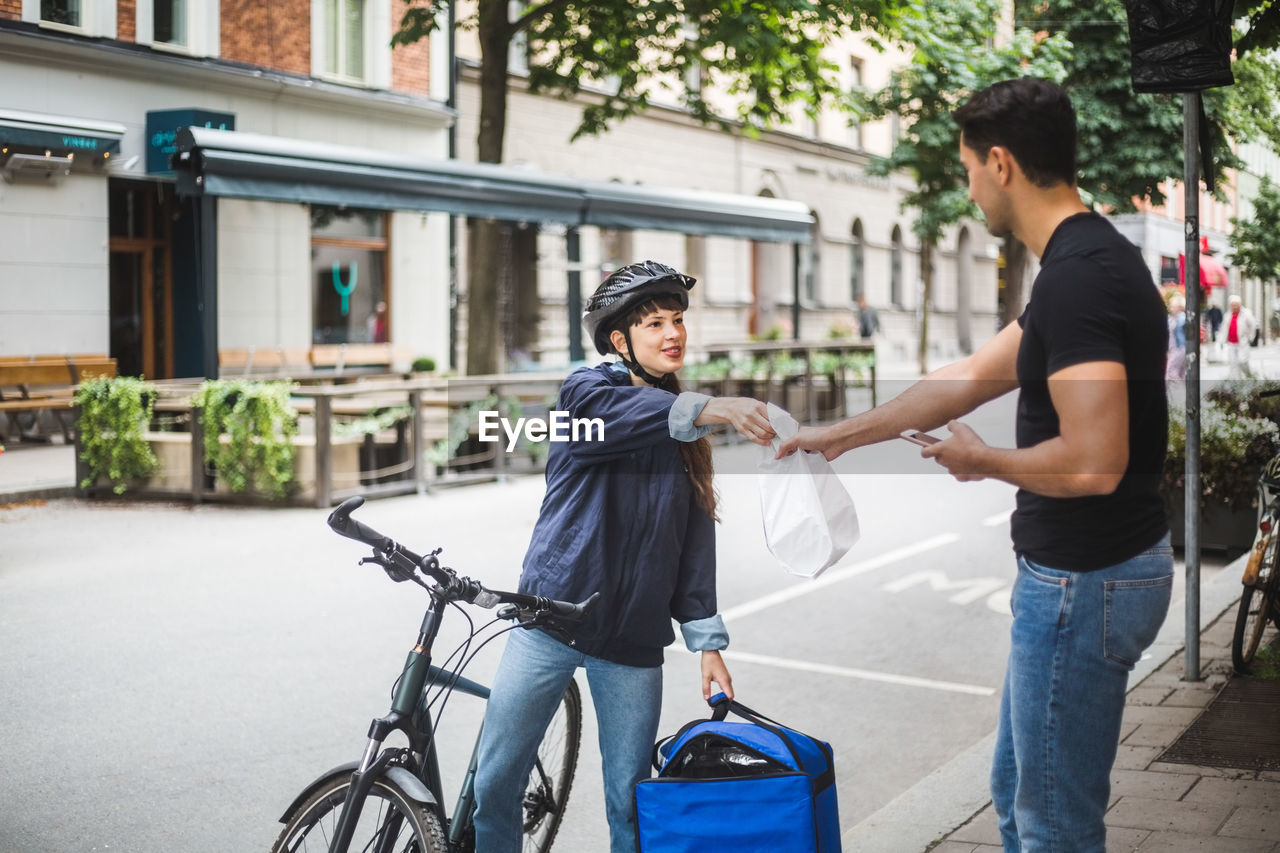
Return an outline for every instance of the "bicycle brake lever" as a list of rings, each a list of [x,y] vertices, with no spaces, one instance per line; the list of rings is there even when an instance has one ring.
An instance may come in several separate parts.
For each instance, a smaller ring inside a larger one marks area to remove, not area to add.
[[[372,563],[380,566],[393,582],[399,583],[412,579],[412,573],[403,570],[395,566],[384,558],[378,555],[361,558],[358,564],[363,565],[367,563]]]

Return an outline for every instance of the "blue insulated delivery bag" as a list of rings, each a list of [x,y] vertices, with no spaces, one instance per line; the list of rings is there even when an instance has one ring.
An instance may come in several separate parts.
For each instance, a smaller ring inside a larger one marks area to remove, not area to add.
[[[657,777],[639,782],[635,790],[639,853],[707,853],[720,850],[736,853],[840,853],[840,835],[832,750],[829,744],[786,727],[718,694],[709,701],[714,709],[711,719],[693,721],[654,747]],[[726,720],[730,710],[745,722]]]

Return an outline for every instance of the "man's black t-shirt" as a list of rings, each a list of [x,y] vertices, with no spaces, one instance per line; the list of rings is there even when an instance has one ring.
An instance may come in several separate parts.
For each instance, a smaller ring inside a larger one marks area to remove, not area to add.
[[[1159,484],[1166,449],[1168,414],[1163,378],[1168,336],[1165,306],[1137,249],[1100,215],[1082,212],[1061,222],[1046,246],[1028,305],[1019,319],[1022,337],[1017,358],[1017,375],[1020,387],[1016,427],[1017,447],[1030,447],[1060,435],[1059,421],[1048,391],[1047,377],[1073,365],[1100,361],[1121,362],[1125,367],[1129,413],[1129,464],[1117,490],[1107,495],[1052,499],[1020,488],[1011,524],[1014,549],[1037,563],[1064,570],[1091,571],[1123,562],[1157,543],[1168,529]]]

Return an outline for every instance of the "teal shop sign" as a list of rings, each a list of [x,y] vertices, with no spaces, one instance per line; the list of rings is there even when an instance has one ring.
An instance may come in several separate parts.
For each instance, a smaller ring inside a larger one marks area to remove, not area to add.
[[[189,126],[228,130],[235,130],[235,115],[194,108],[183,109],[159,111],[148,111],[146,115],[146,159],[147,173],[153,175],[173,175],[169,159],[176,151],[176,133],[180,128]]]

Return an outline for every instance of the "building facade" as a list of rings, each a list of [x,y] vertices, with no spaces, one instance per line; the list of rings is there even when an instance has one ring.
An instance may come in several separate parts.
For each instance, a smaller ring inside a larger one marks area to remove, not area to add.
[[[103,352],[116,356],[120,372],[153,378],[216,375],[219,350],[255,348],[306,352],[316,344],[394,341],[407,352],[444,358],[447,353],[447,214],[393,206],[362,210],[316,201],[226,195],[209,204],[177,190],[172,163],[179,127],[198,126],[257,136],[286,151],[311,143],[352,146],[367,151],[445,158],[451,113],[431,87],[432,45],[426,42],[392,51],[388,41],[400,1],[298,0],[270,4],[205,0],[17,0],[0,3],[0,284],[0,355]]]

